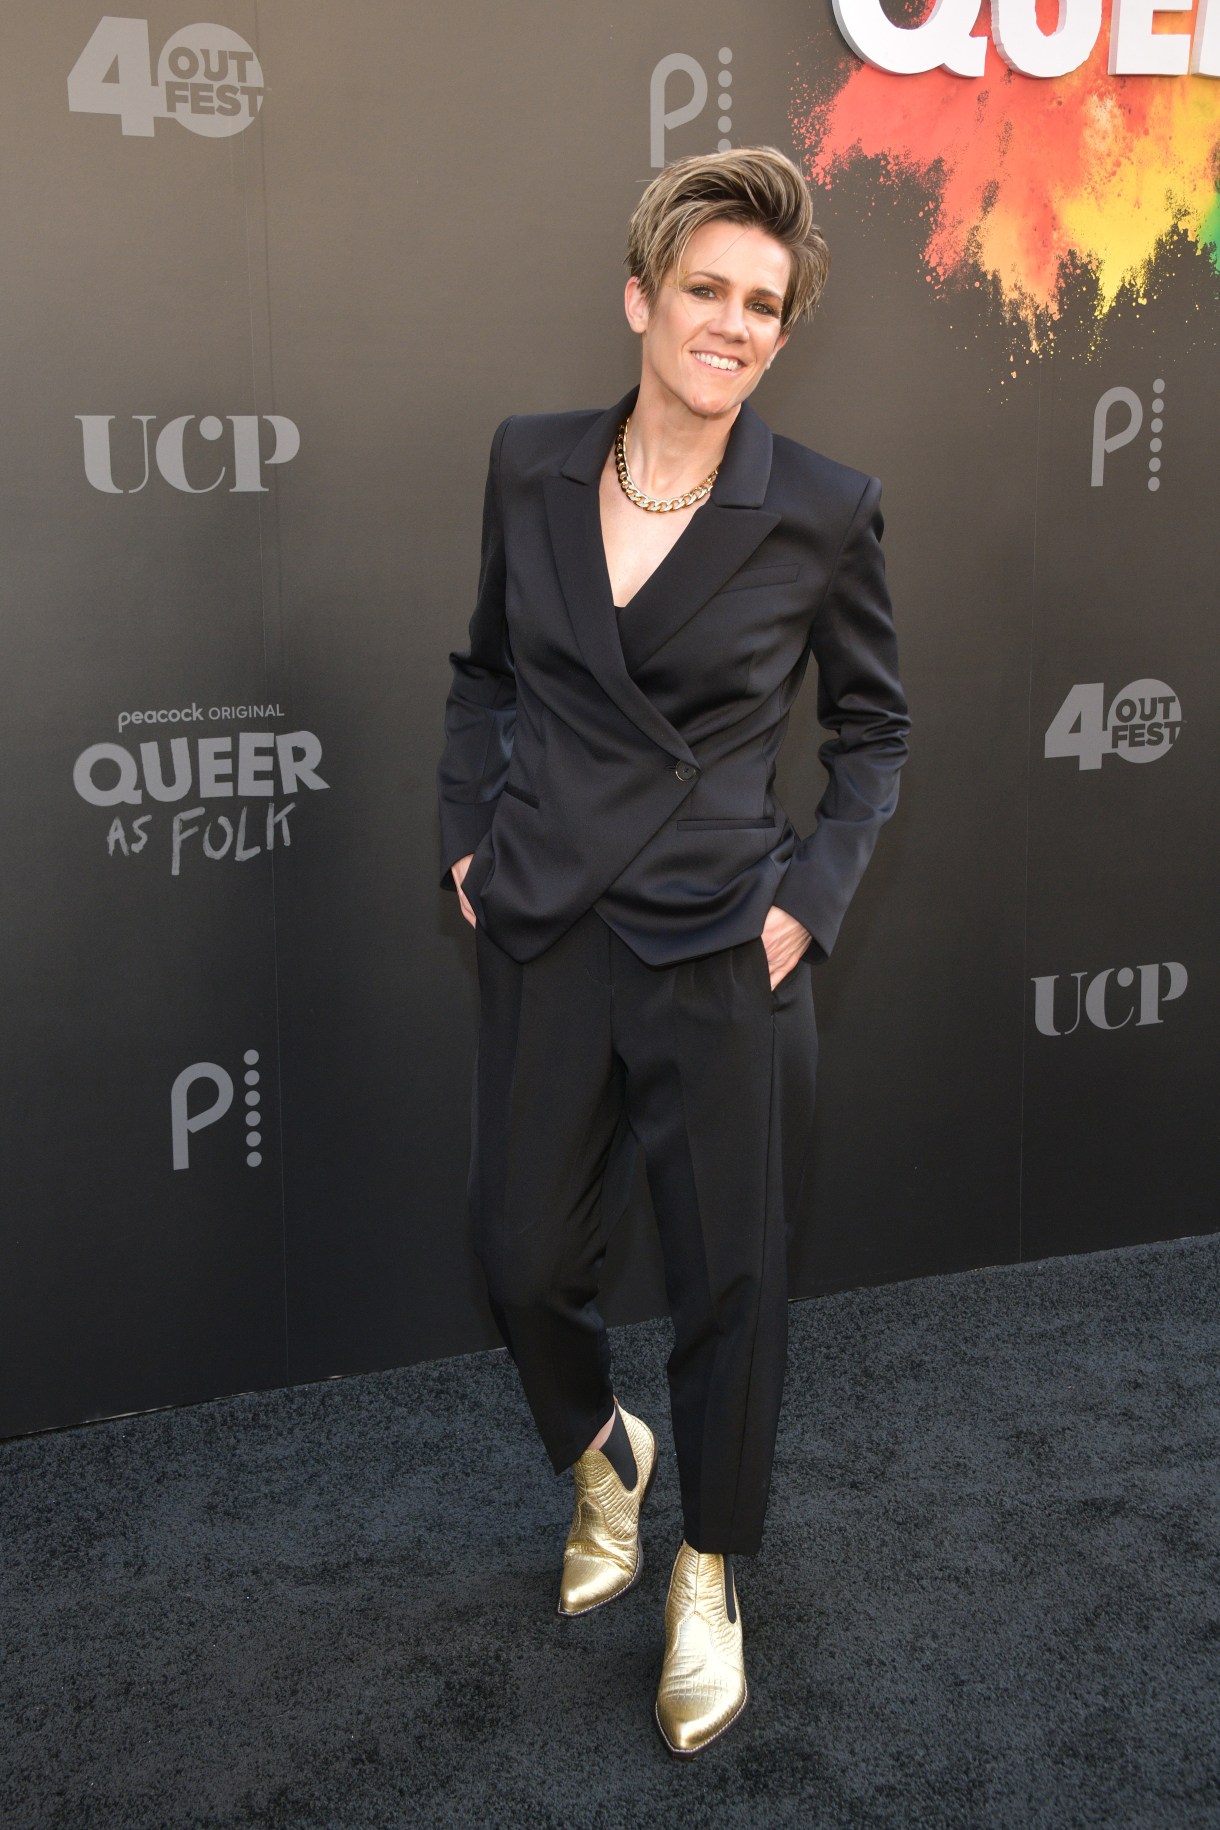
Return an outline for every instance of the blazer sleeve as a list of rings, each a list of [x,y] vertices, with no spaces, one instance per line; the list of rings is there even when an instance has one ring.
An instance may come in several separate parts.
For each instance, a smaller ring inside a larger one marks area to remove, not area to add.
[[[818,751],[830,778],[818,806],[816,828],[798,844],[773,901],[809,929],[814,959],[826,959],[835,943],[842,919],[870,858],[880,830],[896,809],[900,770],[907,756],[910,718],[898,671],[897,647],[881,543],[884,524],[880,507],[881,483],[869,477],[840,548],[827,590],[811,627],[810,645],[818,670],[817,704],[819,723],[834,734]]]
[[[457,893],[450,866],[458,859],[472,852],[491,825],[497,800],[508,772],[516,721],[516,683],[505,608],[506,570],[500,466],[502,445],[509,420],[505,418],[494,434],[484,495],[480,572],[467,649],[448,654],[453,676],[444,711],[444,742],[436,778],[439,811],[441,886]]]

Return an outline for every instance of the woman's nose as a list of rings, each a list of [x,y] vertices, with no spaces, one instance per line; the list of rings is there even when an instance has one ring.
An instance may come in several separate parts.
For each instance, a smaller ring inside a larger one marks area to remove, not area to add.
[[[723,299],[713,321],[713,327],[727,336],[741,338],[746,332],[744,301],[729,296]]]

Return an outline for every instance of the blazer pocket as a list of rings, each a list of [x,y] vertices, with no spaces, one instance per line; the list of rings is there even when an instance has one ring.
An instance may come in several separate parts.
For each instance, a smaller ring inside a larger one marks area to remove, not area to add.
[[[771,828],[779,823],[775,816],[769,818],[741,817],[690,817],[677,819],[676,827],[686,829],[717,830],[752,829]]]
[[[751,567],[738,572],[720,588],[722,593],[745,588],[777,584],[794,580],[801,570],[799,562]]]
[[[539,798],[535,795],[510,782],[505,781],[503,792],[511,795],[533,808],[538,808],[540,804]]]

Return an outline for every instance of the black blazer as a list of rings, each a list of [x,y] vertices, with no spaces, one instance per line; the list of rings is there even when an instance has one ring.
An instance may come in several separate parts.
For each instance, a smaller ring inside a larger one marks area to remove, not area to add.
[[[494,433],[484,506],[481,569],[467,652],[454,652],[438,779],[442,885],[452,890],[451,863],[474,852],[462,887],[491,939],[521,963],[539,954],[593,904],[646,962],[665,965],[759,936],[773,901],[810,930],[814,960],[828,955],[882,825],[894,811],[909,727],[884,568],[879,481],[772,432],[746,400],[740,405],[713,490],[643,587],[616,614],[600,527],[598,480],[617,426],[636,402],[638,385],[608,410],[509,416]],[[829,774],[812,834],[799,838],[772,789],[776,757],[811,653],[818,666],[818,720],[834,734],[818,752]]]

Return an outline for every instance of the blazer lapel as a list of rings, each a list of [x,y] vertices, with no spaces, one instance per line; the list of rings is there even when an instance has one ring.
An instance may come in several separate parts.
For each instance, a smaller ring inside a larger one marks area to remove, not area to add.
[[[707,602],[745,561],[781,518],[778,513],[723,507],[716,503],[712,496],[697,510],[679,540],[619,614],[620,632],[624,655],[633,669],[638,670]]]
[[[632,668],[639,669],[690,620],[748,558],[781,519],[780,513],[763,509],[772,458],[772,433],[760,416],[744,400],[732,425],[717,479],[707,500],[692,514],[678,541],[619,614],[623,651]],[[605,572],[604,543],[600,554]]]
[[[779,513],[762,510],[771,465],[772,435],[764,421],[744,401],[730,431],[720,470],[708,500],[693,514],[674,547],[620,613],[615,611],[602,537],[598,493],[600,475],[618,425],[635,404],[638,385],[588,426],[557,474],[542,479],[554,559],[573,628],[591,672],[622,711],[658,745],[674,755],[693,761],[689,746],[636,683],[626,658],[636,670],[683,626],[749,556],[780,519]]]

